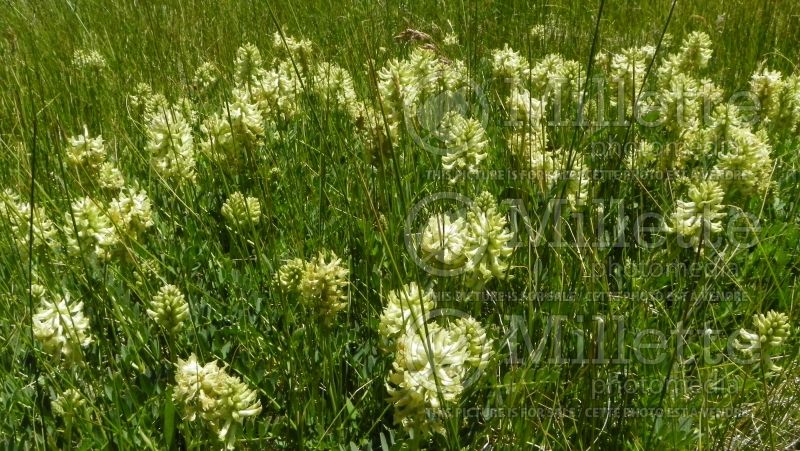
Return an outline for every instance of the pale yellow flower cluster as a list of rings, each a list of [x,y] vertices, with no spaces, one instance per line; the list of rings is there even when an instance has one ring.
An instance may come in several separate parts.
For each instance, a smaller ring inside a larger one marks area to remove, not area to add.
[[[474,288],[480,288],[493,278],[506,279],[509,266],[508,259],[513,250],[510,244],[513,235],[507,227],[507,220],[503,214],[499,212],[497,202],[490,193],[484,192],[476,198],[464,217],[455,217],[445,214],[436,214],[431,217],[422,233],[420,247],[424,261],[432,263],[437,263],[445,269],[455,269],[462,268],[467,275],[467,284]]]
[[[74,219],[75,232],[68,235],[68,248],[74,254],[82,253],[87,256],[94,257],[102,261],[107,261],[119,250],[119,245],[123,242],[123,238],[135,241],[145,230],[153,225],[151,206],[149,199],[144,191],[124,190],[107,205],[88,196],[74,201],[71,207],[71,212],[66,213],[65,218],[66,223],[70,225]]]
[[[88,347],[93,340],[90,334],[89,320],[83,315],[83,302],[71,303],[67,294],[59,300],[51,300],[44,292],[40,298],[40,306],[32,319],[33,333],[36,339],[41,342],[45,351],[57,358],[63,358],[68,361],[76,361],[82,358],[82,348]]]
[[[106,59],[97,50],[91,49],[76,49],[73,55],[73,64],[80,69],[90,69],[98,71],[105,69],[107,65]]]
[[[101,188],[112,190],[120,190],[124,185],[124,179],[121,173],[114,163],[108,160],[107,153],[103,139],[101,135],[93,137],[89,134],[88,127],[84,126],[84,131],[82,134],[69,138],[66,150],[67,161],[70,166],[85,170],[91,177],[96,177],[98,183]]]
[[[704,181],[689,187],[689,201],[678,200],[676,209],[671,218],[671,224],[666,227],[667,231],[676,233],[687,239],[693,247],[708,246],[711,241],[712,235],[722,230],[721,218],[726,215],[723,211],[724,205],[722,204],[724,193],[720,185],[714,181]]]
[[[183,294],[176,286],[168,284],[161,287],[159,291],[153,298],[146,313],[160,326],[172,334],[179,332],[184,328],[186,320],[189,318],[189,306]]]
[[[736,345],[742,352],[757,358],[764,371],[768,373],[777,373],[783,369],[774,363],[775,356],[773,355],[787,339],[791,333],[791,327],[788,315],[771,310],[765,314],[758,313],[753,316],[753,323],[756,329],[752,332],[744,329],[739,330],[744,343],[737,340]]]
[[[443,421],[448,415],[447,409],[456,406],[473,370],[482,370],[487,366],[492,354],[492,342],[479,322],[468,316],[459,317],[443,325],[435,321],[432,315],[436,306],[433,292],[429,289],[422,290],[413,282],[390,292],[384,298],[384,309],[380,319],[379,332],[388,351],[394,352],[395,361],[385,383],[390,401],[393,405],[395,423],[416,434],[425,435],[444,432]]]
[[[31,224],[30,220],[31,208],[29,202],[24,202],[14,193],[10,190],[0,191],[0,218],[10,226],[10,231],[14,242],[22,253],[27,253],[29,238],[31,234]],[[56,235],[57,231],[53,223],[47,216],[44,207],[37,204],[33,215],[32,230],[33,246],[35,250],[39,249],[52,248],[56,243]]]
[[[167,181],[183,184],[196,180],[194,139],[192,134],[191,123],[179,106],[166,104],[166,100],[160,101],[156,98],[147,108],[153,111],[147,116],[147,150],[150,155],[151,165],[156,172]]]
[[[245,228],[251,226],[256,225],[260,222],[261,212],[260,202],[254,197],[245,197],[241,192],[233,192],[222,206],[221,212],[229,227],[236,229]]]
[[[192,354],[187,360],[179,360],[175,377],[176,381],[173,396],[174,400],[182,409],[184,419],[190,421],[200,418],[216,433],[220,441],[224,443],[227,449],[234,449],[236,438],[245,418],[258,416],[263,408],[256,392],[248,387],[239,377],[230,375],[214,361],[203,365],[199,363],[196,356]]]
[[[328,322],[339,312],[347,308],[348,304],[348,295],[347,291],[349,270],[344,266],[342,260],[330,251],[321,251],[313,258],[307,261],[296,259],[290,260],[281,267],[277,275],[278,284],[286,291],[299,295],[301,302],[310,308]]]

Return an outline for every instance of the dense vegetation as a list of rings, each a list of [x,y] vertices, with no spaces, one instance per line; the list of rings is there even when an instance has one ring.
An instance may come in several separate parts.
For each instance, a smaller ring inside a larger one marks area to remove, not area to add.
[[[8,0],[0,10],[0,391],[0,444],[7,449],[279,449],[715,449],[792,448],[800,436],[800,375],[796,321],[800,250],[798,171],[800,119],[800,4],[788,1],[589,2],[428,2],[40,1]]]

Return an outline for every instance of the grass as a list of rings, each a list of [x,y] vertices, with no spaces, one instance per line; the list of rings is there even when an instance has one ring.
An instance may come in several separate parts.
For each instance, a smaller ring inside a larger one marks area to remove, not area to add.
[[[372,449],[433,448],[650,449],[789,448],[799,436],[797,339],[783,344],[780,374],[769,377],[725,354],[728,338],[741,328],[752,329],[752,314],[778,310],[795,319],[799,257],[796,131],[772,143],[774,187],[764,196],[725,198],[727,204],[758,217],[760,228],[748,236],[755,245],[704,253],[674,245],[675,235],[665,235],[668,244],[652,251],[636,244],[631,223],[637,215],[651,210],[668,215],[685,195],[676,180],[638,183],[612,179],[593,182],[594,198],[603,201],[603,210],[582,209],[587,240],[615,239],[614,228],[625,223],[622,246],[557,246],[558,234],[575,243],[577,220],[564,211],[565,230],[544,223],[544,243],[531,244],[522,216],[508,207],[523,240],[511,257],[513,279],[496,280],[464,300],[463,278],[433,278],[414,263],[405,245],[406,219],[413,207],[435,193],[454,191],[474,199],[482,191],[521,203],[535,227],[546,222],[550,194],[529,180],[500,177],[451,185],[429,175],[440,168],[439,156],[420,151],[411,140],[397,141],[389,154],[376,151],[359,138],[350,119],[307,91],[300,95],[300,113],[263,144],[244,153],[245,164],[237,170],[197,156],[197,183],[180,186],[164,179],[148,163],[146,125],[127,97],[138,82],[146,82],[172,100],[190,96],[201,119],[221,110],[230,98],[237,49],[246,41],[255,44],[270,62],[275,31],[312,40],[317,58],[337,63],[352,74],[358,96],[380,111],[376,73],[390,58],[407,56],[412,46],[393,37],[408,27],[431,34],[436,42],[455,32],[460,44],[446,47],[447,58],[462,61],[487,95],[488,170],[520,169],[507,146],[502,85],[491,78],[491,52],[507,43],[533,62],[554,51],[587,66],[593,48],[607,52],[658,42],[665,25],[676,44],[692,31],[708,32],[715,52],[707,75],[727,93],[748,89],[749,78],[762,64],[790,75],[800,55],[800,5],[791,1],[684,1],[669,15],[671,2],[479,1],[433,2],[255,2],[172,0],[161,2],[7,1],[0,10],[0,184],[45,211],[58,228],[56,249],[29,254],[25,237],[17,244],[11,219],[0,222],[0,444],[7,449],[205,449],[219,446],[214,434],[198,422],[184,421],[172,400],[176,362],[194,352],[203,363],[217,359],[256,391],[264,410],[246,421],[236,446],[243,449]],[[480,379],[466,388],[443,434],[417,440],[396,425],[384,382],[394,358],[382,349],[377,327],[384,304],[381,294],[414,280],[423,285],[435,280],[440,307],[459,309],[480,320],[495,341],[493,360]],[[92,176],[75,171],[66,160],[67,138],[80,133],[84,124],[105,139],[108,153],[130,183],[136,182],[152,200],[155,224],[106,265],[63,251],[64,245],[75,232],[69,205],[85,195],[102,193]],[[290,257],[310,258],[323,248],[335,251],[349,267],[348,307],[329,323],[317,319],[297,298],[276,288],[277,269]],[[31,319],[38,306],[30,292],[31,282],[83,302],[94,340],[78,363],[69,365],[48,355],[32,335]],[[552,139],[569,151],[590,156],[593,170],[620,170],[625,162],[613,145],[640,139],[677,140],[674,136],[634,134],[626,126],[595,130],[555,127]],[[181,334],[168,335],[145,313],[149,302],[164,282],[176,285],[188,299],[192,320]],[[260,223],[238,231],[227,228],[219,209],[234,190],[259,199],[263,213]],[[54,412],[52,399],[72,387],[88,399],[84,413],[69,421]],[[562,321],[561,355],[597,362],[559,362],[551,340],[538,363],[529,353],[551,331],[552,320]],[[643,330],[658,330],[669,338],[662,361],[647,364],[633,354],[650,342]],[[196,67],[206,60],[220,68],[220,85],[202,96],[191,87]],[[108,62],[103,71],[81,70],[72,65],[76,49],[96,49]],[[541,40],[529,33],[535,23],[547,26]],[[555,302],[536,293],[567,296]]]

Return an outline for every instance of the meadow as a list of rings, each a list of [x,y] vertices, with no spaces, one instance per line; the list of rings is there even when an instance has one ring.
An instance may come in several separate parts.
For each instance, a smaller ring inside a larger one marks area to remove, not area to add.
[[[800,372],[796,301],[800,274],[800,70],[800,4],[789,0],[573,1],[198,1],[3,0],[0,4],[0,367],[0,449],[518,449],[573,450],[796,449],[800,444]]]

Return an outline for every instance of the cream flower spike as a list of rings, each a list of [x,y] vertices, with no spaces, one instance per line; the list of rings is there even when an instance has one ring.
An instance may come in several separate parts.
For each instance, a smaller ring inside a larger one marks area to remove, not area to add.
[[[117,232],[130,238],[135,240],[139,235],[154,224],[152,218],[151,203],[145,191],[141,190],[130,189],[119,194],[117,198],[112,200],[109,205],[108,212],[108,216],[116,228]]]
[[[229,227],[233,229],[245,229],[250,226],[259,224],[261,215],[261,208],[260,203],[256,197],[245,197],[241,192],[234,192],[222,206],[221,212]]]
[[[72,234],[68,235],[68,249],[75,254],[82,252],[103,261],[109,260],[121,240],[115,226],[108,214],[92,199],[88,197],[84,197],[73,202],[71,209],[72,215],[68,212],[65,216],[65,222],[71,225],[73,217],[77,231],[77,237]]]
[[[176,382],[172,398],[182,409],[182,417],[189,422],[201,418],[217,435],[219,440],[224,443],[227,449],[234,449],[236,438],[245,418],[258,416],[262,409],[261,403],[255,391],[251,389],[237,377],[230,375],[214,361],[204,365],[199,363],[196,356],[192,354],[187,360],[179,359],[175,378]]]
[[[31,230],[30,214],[31,210],[30,203],[21,201],[18,195],[9,190],[0,191],[0,218],[10,225],[11,236],[21,252],[27,255],[29,237]],[[34,249],[39,249],[45,247],[53,247],[57,243],[56,238],[57,231],[53,223],[47,216],[45,209],[40,205],[35,206],[32,226],[33,244]]]
[[[254,84],[263,68],[262,67],[263,61],[259,49],[254,45],[250,43],[244,43],[236,52],[234,79],[237,85],[242,86],[247,86]]]
[[[86,404],[86,400],[77,389],[69,388],[52,400],[52,409],[55,414],[65,419],[65,421],[70,421],[75,417],[82,417],[85,410]]]
[[[451,267],[463,264],[466,259],[465,251],[466,229],[466,223],[464,218],[460,217],[453,218],[447,214],[437,214],[430,217],[421,237],[421,250],[426,261],[434,260],[438,263]]]
[[[494,76],[514,86],[520,84],[523,72],[528,66],[528,61],[506,43],[502,49],[496,49],[492,51],[492,68]]]
[[[335,314],[347,308],[347,291],[349,270],[343,264],[341,258],[337,257],[335,253],[328,251],[321,251],[316,257],[311,259],[305,266],[300,279],[299,290],[302,301],[316,310],[325,320],[330,321]]]
[[[424,435],[444,432],[442,421],[447,415],[446,409],[455,405],[461,396],[467,361],[469,357],[468,342],[464,337],[434,323],[431,323],[424,327],[416,328],[407,328],[405,333],[399,338],[392,370],[386,380],[386,387],[389,394],[389,400],[394,406],[394,422],[400,424],[407,430]]]
[[[53,301],[43,298],[39,310],[33,315],[33,334],[42,344],[45,351],[58,358],[64,357],[68,361],[80,360],[82,356],[81,348],[85,348],[93,341],[89,329],[89,321],[84,315],[82,302],[70,303],[68,294],[59,301]]]
[[[467,119],[457,112],[452,111],[445,114],[441,122],[442,133],[448,152],[442,156],[442,165],[445,171],[453,174],[449,183],[456,183],[464,173],[473,174],[477,173],[481,162],[488,157],[486,152],[488,144],[482,124],[473,118]]]
[[[468,356],[466,363],[470,366],[481,370],[486,368],[493,354],[492,346],[493,341],[488,338],[485,330],[480,322],[471,317],[467,316],[456,320],[451,327],[454,333],[464,338],[468,344]]]
[[[89,132],[88,127],[84,124],[84,130],[82,134],[69,138],[66,153],[68,163],[74,166],[84,166],[92,170],[97,170],[106,159],[107,156],[102,135],[97,135],[96,137],[92,137]]]
[[[676,209],[671,217],[671,224],[666,226],[665,230],[689,239],[689,243],[697,249],[701,243],[708,245],[712,234],[722,231],[722,224],[718,221],[726,215],[723,211],[724,205],[722,204],[724,193],[720,185],[716,181],[710,180],[689,186],[689,201],[678,200]]]
[[[183,329],[186,321],[189,317],[189,306],[184,296],[178,288],[169,284],[162,287],[159,291],[153,298],[146,312],[156,323],[173,335]]]
[[[422,290],[414,281],[398,289],[390,291],[384,298],[384,308],[380,318],[380,322],[378,331],[385,341],[389,343],[404,332],[407,327],[419,328],[425,320],[425,316],[435,308],[435,301],[432,289]]]
[[[73,64],[80,69],[90,69],[98,71],[105,69],[107,65],[106,59],[97,51],[92,49],[89,50],[79,49],[73,53]]]
[[[147,128],[148,137],[147,148],[152,166],[156,172],[166,179],[184,183],[195,180],[195,157],[194,142],[190,125],[182,112],[175,108],[162,105],[155,109],[150,118]]]
[[[484,192],[476,199],[467,215],[467,224],[465,248],[465,253],[467,257],[467,268],[471,275],[467,283],[474,287],[480,287],[493,278],[504,279],[509,266],[508,258],[514,250],[509,244],[514,235],[507,229],[507,219],[497,211],[497,202],[489,192]]]
[[[791,332],[791,328],[789,318],[786,314],[771,310],[765,314],[755,314],[752,321],[757,331],[751,332],[741,328],[740,334],[746,343],[736,340],[735,344],[737,348],[749,355],[758,358],[765,372],[770,373],[776,373],[783,369],[776,365],[772,353],[776,351],[786,340]]]

